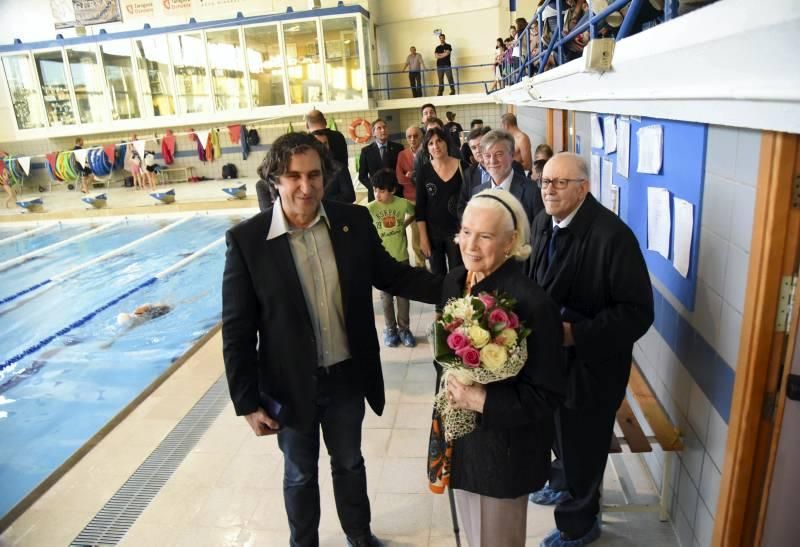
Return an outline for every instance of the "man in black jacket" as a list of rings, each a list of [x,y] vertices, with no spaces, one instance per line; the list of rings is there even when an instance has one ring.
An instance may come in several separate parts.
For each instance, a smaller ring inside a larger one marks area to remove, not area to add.
[[[347,144],[344,135],[339,131],[327,128],[327,121],[324,115],[321,111],[315,109],[306,114],[305,120],[308,132],[312,132],[321,130],[327,135],[329,149],[334,160],[343,165],[348,166],[348,155]]]
[[[650,327],[654,318],[652,290],[648,271],[637,240],[630,228],[615,215],[597,202],[589,192],[588,170],[582,158],[572,153],[560,153],[547,162],[540,183],[545,210],[537,215],[532,225],[532,250],[529,274],[550,296],[561,310],[568,381],[565,403],[556,411],[556,440],[554,448],[558,459],[554,464],[549,486],[533,494],[531,500],[538,503],[558,503],[554,514],[557,527],[541,543],[547,547],[568,545],[567,541],[581,541],[580,546],[590,543],[600,536],[599,497],[616,412],[624,396],[630,372],[633,345]]]
[[[359,163],[359,180],[368,190],[368,201],[374,201],[374,194],[369,180],[375,173],[384,168],[388,168],[395,172],[398,156],[403,149],[403,144],[388,140],[388,131],[386,122],[378,117],[372,124],[374,142],[362,148]],[[399,184],[396,193],[398,197],[402,197],[402,188]]]
[[[360,447],[365,398],[377,415],[383,412],[385,397],[372,300],[372,287],[411,299],[434,303],[440,298],[442,278],[394,261],[383,247],[366,208],[322,200],[326,155],[320,143],[309,134],[290,133],[275,140],[260,170],[279,193],[274,206],[229,230],[222,291],[223,351],[229,389],[237,415],[243,415],[257,436],[275,433],[284,456],[284,497],[291,533],[291,546],[317,546],[320,505],[318,481],[319,433],[321,428],[331,459],[334,496],[340,521],[350,545],[371,547],[382,544],[370,532],[370,512],[364,463]]]
[[[326,173],[324,191],[324,199],[349,203],[354,203],[356,198],[354,187],[348,166],[337,161],[331,157],[331,171]],[[312,135],[330,152],[329,135],[327,130],[319,130],[312,131]]]

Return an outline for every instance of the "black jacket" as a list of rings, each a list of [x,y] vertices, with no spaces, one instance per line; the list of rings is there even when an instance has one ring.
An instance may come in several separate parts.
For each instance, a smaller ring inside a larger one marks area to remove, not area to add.
[[[338,163],[336,160],[332,160],[332,173],[327,178],[325,184],[324,199],[348,203],[354,203],[356,199],[355,191],[350,173],[347,164]]]
[[[358,180],[368,189],[368,201],[374,201],[374,193],[370,181],[370,177],[382,168],[389,168],[394,172],[396,168],[398,155],[403,149],[403,145],[393,141],[387,141],[383,159],[381,159],[380,152],[376,141],[362,148],[359,161],[359,173]],[[399,197],[402,197],[402,186],[398,185],[396,193]]]
[[[541,192],[538,188],[528,177],[514,170],[514,174],[509,189],[510,193],[516,197],[522,205],[530,222],[544,207],[541,196]],[[487,182],[473,186],[470,192],[469,198],[484,190],[492,187],[492,181]],[[460,214],[463,214],[463,208],[460,207]],[[464,208],[467,206],[465,202]],[[481,176],[477,175],[478,179]]]
[[[284,425],[302,429],[310,427],[316,415],[315,399],[317,359],[314,332],[292,256],[287,235],[266,240],[274,209],[270,208],[232,228],[226,233],[227,249],[222,290],[223,354],[230,393],[237,415],[248,414],[263,406],[267,396],[277,400],[283,407],[279,420]],[[324,205],[330,224],[330,235],[338,269],[345,327],[353,363],[347,370],[352,376],[348,382],[364,394],[372,409],[379,415],[383,412],[385,396],[373,306],[372,287],[418,301],[437,303],[441,294],[442,277],[396,262],[384,249],[366,208],[326,200]]]
[[[544,292],[530,280],[512,259],[472,288],[472,294],[495,291],[508,294],[517,300],[515,312],[532,331],[527,340],[528,361],[516,377],[487,385],[487,395],[483,413],[479,417],[477,429],[453,443],[451,487],[497,498],[515,498],[541,488],[549,476],[551,447],[553,438],[553,412],[564,394],[566,378],[562,361],[560,320],[557,309]],[[458,266],[447,275],[443,288],[442,305],[450,298],[463,296],[467,270]]]
[[[571,322],[575,346],[567,350],[569,381],[565,406],[572,408],[592,408],[617,409],[624,395],[630,372],[633,345],[649,328],[654,318],[652,289],[649,274],[636,237],[626,224],[589,194],[569,225],[557,238],[554,267],[548,267],[547,250],[552,231],[552,218],[543,211],[533,221],[531,232],[533,250],[529,267],[529,276],[543,287],[558,306],[566,322]]]
[[[334,160],[343,165],[348,165],[348,153],[347,144],[344,136],[341,132],[327,128],[323,131],[325,131],[328,141],[329,149]]]

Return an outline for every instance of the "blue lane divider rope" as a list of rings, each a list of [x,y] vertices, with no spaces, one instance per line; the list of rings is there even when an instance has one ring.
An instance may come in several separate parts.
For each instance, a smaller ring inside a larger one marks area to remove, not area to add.
[[[2,299],[0,299],[0,305],[2,305],[12,301],[19,297],[20,297],[41,287],[47,285],[52,282],[52,279],[48,279],[32,286],[26,288],[16,293]]]
[[[38,351],[50,343],[58,337],[63,336],[73,330],[85,324],[98,314],[144,288],[153,284],[159,279],[157,277],[153,277],[136,286],[70,324],[70,325],[43,339],[14,356],[5,361],[0,367],[0,371],[18,362],[24,358]]]

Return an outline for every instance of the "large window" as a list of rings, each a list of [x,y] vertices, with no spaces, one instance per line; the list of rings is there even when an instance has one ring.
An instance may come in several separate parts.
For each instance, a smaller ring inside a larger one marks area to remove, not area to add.
[[[174,96],[166,39],[165,35],[137,40],[135,44],[135,53],[140,84],[142,89],[144,111],[147,116],[165,116],[175,114]]]
[[[36,78],[28,54],[21,54],[3,57],[3,62],[6,79],[18,129],[29,129],[43,127],[47,124],[43,105],[37,91]]]
[[[43,96],[47,118],[51,126],[66,125],[71,125],[76,123],[64,66],[64,62],[61,49],[56,51],[47,51],[34,53],[34,58]]]
[[[212,80],[213,91],[216,109],[220,111],[243,109],[248,107],[248,101],[246,89],[244,62],[244,54],[240,43],[238,27],[219,31],[207,31],[206,36],[207,48]]]
[[[173,34],[168,36],[176,81],[178,106],[179,113],[189,113],[206,112],[210,110],[205,54],[205,50],[201,34],[197,33]]]
[[[280,50],[277,25],[245,28],[245,41],[247,49],[247,60],[250,79],[252,102],[253,107],[280,105],[286,104],[286,98],[284,92],[284,65]]]
[[[289,80],[290,96],[292,103],[310,103],[323,101],[323,73],[320,59],[318,43],[317,25],[315,21],[293,22],[283,22],[283,28],[286,53],[286,62]]]
[[[100,48],[107,86],[110,92],[112,119],[128,119],[141,117],[137,98],[134,71],[131,59],[132,51],[130,42],[125,40],[100,44]]]
[[[326,72],[329,100],[340,100],[361,98],[364,83],[363,72],[360,65],[356,22],[355,18],[323,19],[322,24],[325,47]]]
[[[103,78],[97,58],[95,45],[86,46],[77,46],[66,50],[80,119],[81,123],[100,123],[108,120],[108,109],[104,95]]]

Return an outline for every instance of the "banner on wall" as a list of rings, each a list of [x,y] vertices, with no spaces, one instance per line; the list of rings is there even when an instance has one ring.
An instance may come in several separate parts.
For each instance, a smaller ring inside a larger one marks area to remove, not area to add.
[[[274,3],[262,0],[119,0],[121,4],[121,12],[125,22],[161,23],[163,18],[173,17],[184,23],[191,17],[195,17],[199,20],[230,18],[239,10],[246,15],[260,15],[273,12]]]
[[[69,28],[77,26],[85,26],[110,23],[122,21],[122,17],[119,0],[50,0],[51,10],[53,16],[55,28]]]

